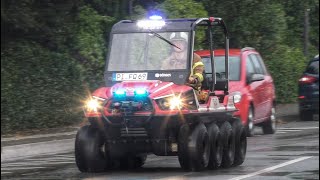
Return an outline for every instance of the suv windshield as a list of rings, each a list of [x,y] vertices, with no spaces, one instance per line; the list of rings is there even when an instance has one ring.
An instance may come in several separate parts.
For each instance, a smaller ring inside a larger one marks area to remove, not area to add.
[[[234,81],[239,81],[240,79],[240,57],[238,56],[229,56],[229,80]],[[217,79],[221,79],[225,78],[225,56],[214,56],[216,74]],[[211,66],[211,61],[210,57],[203,57],[202,60],[205,65],[205,72],[208,73],[212,73]]]
[[[155,33],[151,32],[149,33],[139,33],[117,34],[113,34],[112,43],[109,59],[107,71],[122,71],[159,70],[186,69],[187,65],[188,44],[187,42],[189,36],[187,32],[175,32]],[[179,33],[183,33],[186,35],[184,40],[185,46],[184,48],[176,47],[173,45],[177,39],[173,39],[173,35],[177,34]],[[178,60],[173,63],[179,62],[179,66],[172,65],[172,61],[173,53],[179,51],[180,56],[177,56]],[[165,64],[169,64],[171,66],[165,66]]]

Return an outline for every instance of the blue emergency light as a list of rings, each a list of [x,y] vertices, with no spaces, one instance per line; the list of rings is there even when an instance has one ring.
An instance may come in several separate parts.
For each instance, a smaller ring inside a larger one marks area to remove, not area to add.
[[[147,96],[148,95],[148,91],[147,90],[143,88],[138,88],[140,89],[136,89],[134,92],[135,95],[138,96]]]

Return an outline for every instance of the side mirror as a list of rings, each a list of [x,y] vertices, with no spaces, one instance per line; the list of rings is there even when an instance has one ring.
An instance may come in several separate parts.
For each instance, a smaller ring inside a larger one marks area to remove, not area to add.
[[[247,76],[247,84],[249,84],[256,81],[261,81],[265,79],[263,74],[251,74]]]

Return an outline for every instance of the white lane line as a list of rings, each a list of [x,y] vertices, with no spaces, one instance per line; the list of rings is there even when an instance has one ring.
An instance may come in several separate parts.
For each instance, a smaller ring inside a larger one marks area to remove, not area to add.
[[[73,160],[76,158],[74,157],[69,157],[71,158],[63,157],[45,157],[47,158],[41,158],[40,160],[56,161],[63,160]],[[29,158],[26,160],[30,161],[28,160],[32,161],[36,161],[40,159],[38,158]]]
[[[76,156],[72,155],[53,155],[56,157],[60,157],[73,158]]]
[[[303,130],[293,129],[282,129],[278,131],[283,132],[296,132],[301,131]]]
[[[313,129],[319,129],[319,127],[301,127],[299,128],[277,128],[277,130],[282,130],[289,129],[300,130]]]
[[[295,163],[297,163],[297,162],[305,160],[314,157],[312,156],[306,156],[304,157],[303,157],[293,160],[287,162],[274,166],[258,171],[253,173],[237,177],[230,179],[228,180],[239,180],[255,176],[261,174],[272,171],[279,168]]]

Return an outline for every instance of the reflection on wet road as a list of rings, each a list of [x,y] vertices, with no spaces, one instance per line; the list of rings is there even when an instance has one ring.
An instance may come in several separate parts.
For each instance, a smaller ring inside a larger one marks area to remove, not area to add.
[[[268,180],[283,179],[319,179],[319,121],[312,121],[310,122],[292,122],[279,125],[277,133],[273,135],[263,135],[259,128],[255,137],[248,138],[248,148],[246,160],[241,166],[225,169],[220,169],[212,171],[196,172],[185,172],[180,168],[177,157],[161,157],[152,155],[148,156],[147,162],[141,169],[125,171],[119,170],[95,174],[79,172],[75,164],[73,152],[67,152],[58,154],[33,157],[26,158],[18,161],[1,162],[1,177],[4,179],[82,179],[86,180],[115,179],[140,180],[143,179],[168,179],[172,180],[191,179],[207,180],[211,179],[220,180],[230,179],[235,180],[246,179],[250,180],[257,179]]]

